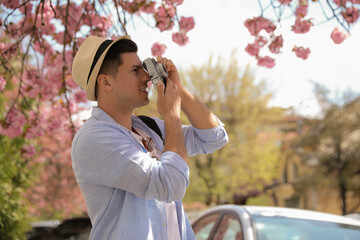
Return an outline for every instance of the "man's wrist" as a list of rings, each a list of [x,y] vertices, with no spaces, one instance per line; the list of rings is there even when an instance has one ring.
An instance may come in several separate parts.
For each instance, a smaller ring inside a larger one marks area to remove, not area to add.
[[[164,119],[165,124],[173,126],[180,125],[181,127],[181,121],[180,116],[179,116],[175,114],[167,114],[163,116],[163,121]]]

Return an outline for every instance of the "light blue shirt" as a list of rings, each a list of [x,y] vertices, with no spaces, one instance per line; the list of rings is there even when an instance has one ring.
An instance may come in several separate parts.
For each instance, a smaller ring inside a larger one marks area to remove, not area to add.
[[[167,239],[167,223],[164,202],[175,201],[181,239],[186,240],[195,239],[190,223],[184,211],[181,201],[185,194],[186,188],[189,184],[189,169],[186,163],[178,154],[169,151],[162,153],[159,161],[152,158],[132,136],[130,131],[119,124],[114,120],[99,107],[93,107],[91,117],[87,120],[74,137],[72,145],[72,165],[78,183],[85,199],[90,219],[93,227],[89,239],[100,240],[109,239],[141,240],[148,239],[163,240]],[[200,154],[208,154],[224,146],[229,140],[223,124],[219,121],[219,126],[211,129],[203,130],[197,129],[191,126],[182,126],[187,150],[189,156]],[[138,117],[132,115],[132,123],[135,128],[143,129],[155,142],[156,148],[163,152],[163,143],[159,136],[145,125]],[[154,118],[162,133],[165,137],[164,123],[161,119]]]

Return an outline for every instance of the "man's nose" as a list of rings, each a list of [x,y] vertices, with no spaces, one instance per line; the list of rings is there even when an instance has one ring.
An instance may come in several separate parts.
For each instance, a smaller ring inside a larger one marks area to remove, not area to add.
[[[143,69],[139,70],[141,71],[141,79],[144,81],[150,81],[150,78],[147,72]]]

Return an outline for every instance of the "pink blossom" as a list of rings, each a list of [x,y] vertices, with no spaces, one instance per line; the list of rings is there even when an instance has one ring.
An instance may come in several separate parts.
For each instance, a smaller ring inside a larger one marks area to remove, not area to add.
[[[167,49],[166,45],[162,44],[161,44],[158,42],[156,42],[156,44],[155,42],[151,48],[152,56],[161,56],[164,54],[166,47]]]
[[[76,103],[86,103],[88,101],[86,96],[86,92],[82,90],[77,90],[79,91],[75,92],[74,97]]]
[[[45,77],[42,81],[40,93],[41,95],[41,100],[45,101],[48,100],[52,99],[57,95],[58,95],[60,90],[62,86],[62,73],[61,69],[57,68],[50,68],[49,71]],[[62,65],[65,64],[61,62],[57,63]],[[55,63],[54,63],[52,64],[57,64]]]
[[[189,39],[186,35],[186,33],[178,32],[172,34],[172,40],[179,45],[182,46],[186,45],[189,41]]]
[[[77,109],[78,106],[77,105],[74,101],[69,101],[69,107],[70,113],[75,113]]]
[[[264,37],[259,35],[259,37],[258,35],[255,39],[255,43],[256,43],[260,46],[258,47],[263,47],[267,42],[268,40]]]
[[[272,58],[268,56],[264,56],[266,57],[259,57],[257,58],[258,62],[257,64],[260,66],[263,66],[269,68],[273,68],[275,65],[275,60]]]
[[[266,20],[261,21],[260,27],[266,31],[268,33],[274,32],[276,28],[276,27],[270,20],[264,19]]]
[[[195,24],[194,18],[192,17],[181,17],[179,24],[179,26],[181,30],[181,31],[186,33],[194,28]]]
[[[67,22],[67,31],[66,38],[68,38],[72,39],[74,34],[80,29],[78,29],[79,27],[78,20],[82,18],[83,10],[83,6],[80,4],[78,5],[71,1],[70,2],[69,4],[64,4],[56,8],[56,14],[59,19],[64,22]],[[86,15],[90,17],[92,17],[96,22],[96,18],[100,16],[97,15],[93,16],[91,12]],[[72,17],[67,17],[67,13],[70,16]],[[60,42],[58,43],[63,43],[63,40]],[[68,43],[67,39],[65,43]]]
[[[57,30],[51,21],[54,17],[54,13],[47,1],[46,3],[44,3],[43,13],[42,14],[38,14],[32,13],[35,11],[31,11],[32,7],[33,7],[31,3],[27,3],[24,7],[19,8],[19,9],[22,13],[24,17],[23,18],[19,23],[18,27],[20,27],[21,31],[26,33],[32,31],[34,24],[35,18],[36,20],[36,29],[43,35],[51,35]],[[25,13],[26,10],[26,15]]]
[[[150,14],[152,14],[156,12],[155,3],[156,2],[151,2],[147,3],[143,5],[140,7],[140,11]]]
[[[281,35],[280,36],[276,36],[270,44],[269,46],[269,50],[273,53],[277,54],[280,53],[280,50],[283,46],[283,39]]]
[[[36,152],[36,150],[34,146],[32,145],[24,145],[22,149],[22,156],[26,158],[30,158],[34,156]]]
[[[4,90],[6,83],[6,81],[4,77],[0,75],[0,92]]]
[[[94,16],[88,16],[89,26],[91,26],[91,30],[90,31],[92,35],[96,35],[101,37],[105,37],[107,33],[107,29],[109,29],[113,24],[113,20],[110,14],[110,17],[105,17],[96,15]]]
[[[40,124],[36,124],[38,125],[34,125],[28,128],[25,135],[25,138],[29,140],[34,139],[34,138],[42,136],[44,132],[43,131],[40,126]]]
[[[347,37],[347,35],[336,28],[332,31],[331,36],[332,40],[337,44],[341,44]]]
[[[0,133],[1,135],[5,135],[11,138],[19,137],[22,133],[23,127],[26,123],[26,119],[24,115],[18,110],[14,108],[12,108],[8,113],[5,123],[4,121],[0,126]]]
[[[278,0],[280,4],[284,5],[288,5],[293,1],[291,0]]]
[[[28,121],[33,121],[37,120],[37,113],[33,111],[32,110],[29,114],[28,119]]]
[[[269,20],[262,17],[255,17],[252,19],[247,19],[244,23],[245,26],[248,30],[252,36],[256,36],[262,30],[264,30],[268,33],[273,32],[276,28],[276,26]]]
[[[1,5],[2,4],[6,7],[12,9],[13,9],[19,6],[20,4],[19,5],[19,0],[9,0],[7,1],[1,1]]]
[[[166,14],[164,15],[159,14],[159,11],[156,15],[155,13],[156,27],[162,32],[167,30],[171,30],[173,28],[174,24],[173,20],[171,16]]]
[[[345,12],[341,12],[341,13],[344,18],[349,24],[353,24],[354,23],[358,20],[359,16],[359,9],[355,8],[357,7],[351,6],[353,7],[348,8],[347,7]]]
[[[42,83],[42,81],[35,71],[30,69],[31,70],[26,71],[24,75],[23,83],[21,87],[21,91],[24,95],[32,98],[36,98],[40,92],[40,87]]]
[[[147,87],[149,90],[152,86],[153,85],[151,81],[150,80],[147,84]]]
[[[52,118],[48,120],[47,123],[47,128],[49,131],[53,131],[59,129],[61,127],[62,123],[60,119],[56,118]]]
[[[73,79],[72,75],[69,75],[65,77],[65,81],[67,86],[68,87],[72,89],[76,89],[78,86]]]
[[[19,7],[20,13],[21,11],[24,15],[25,12],[29,13],[31,12],[33,7],[32,3],[28,2],[25,4],[25,5],[20,8]]]
[[[311,20],[302,20],[299,18],[297,18],[294,25],[293,24],[292,29],[295,33],[299,34],[303,34],[306,33],[310,31],[310,27],[313,26],[313,22],[312,24]]]
[[[46,40],[46,39],[41,40],[43,41],[34,41],[34,43],[33,47],[36,52],[44,54],[44,53],[49,55],[53,55],[55,53],[51,45]]]
[[[166,5],[167,4],[171,4],[178,5],[178,6],[182,4],[183,2],[183,0],[165,0]]]
[[[162,6],[158,7],[158,10],[156,14],[159,16],[164,17],[168,17],[172,18],[174,17],[176,12],[175,11],[174,7],[170,5],[165,5],[167,6]]]
[[[251,44],[249,43],[245,49],[245,50],[248,54],[252,56],[256,56],[258,55],[260,46],[256,43]]]
[[[296,56],[305,60],[307,59],[310,53],[311,52],[309,48],[300,47],[294,46],[295,47],[291,50],[295,52]]]
[[[301,4],[296,8],[295,15],[298,18],[303,18],[307,15],[308,9],[308,5],[306,4]]]
[[[345,6],[345,5],[348,0],[333,0],[334,3],[338,6]]]
[[[44,131],[42,127],[41,127],[43,124],[44,115],[42,114],[37,113],[33,111],[31,111],[28,116],[28,123],[32,124],[27,128],[25,135],[25,139],[31,140],[32,139],[42,136],[44,133]]]
[[[63,43],[67,44],[71,43],[72,39],[70,35],[69,37],[69,34],[66,34],[65,37],[65,43],[64,40],[64,32],[58,32],[54,35],[53,39],[54,37],[54,40],[61,44],[65,44]]]

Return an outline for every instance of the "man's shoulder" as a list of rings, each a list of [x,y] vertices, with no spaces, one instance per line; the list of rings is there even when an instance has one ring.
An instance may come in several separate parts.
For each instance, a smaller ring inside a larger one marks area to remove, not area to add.
[[[96,118],[92,117],[90,117],[80,128],[74,137],[74,141],[79,141],[77,140],[83,139],[88,140],[89,138],[96,139],[100,139],[103,137],[113,137],[118,136],[118,137],[122,136],[126,132],[123,127],[118,124],[115,124],[110,122],[102,121]]]

